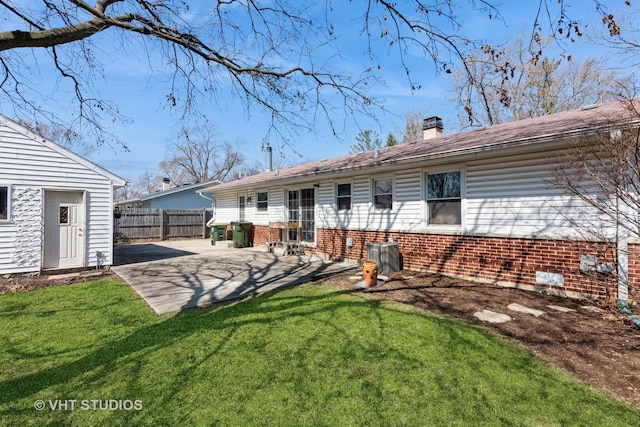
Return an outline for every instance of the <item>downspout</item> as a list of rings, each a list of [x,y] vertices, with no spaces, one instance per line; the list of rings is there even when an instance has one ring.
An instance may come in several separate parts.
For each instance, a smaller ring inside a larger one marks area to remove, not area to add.
[[[197,194],[203,198],[212,202],[212,217],[206,224],[207,227],[211,227],[215,222],[216,215],[215,202],[215,193],[213,193],[211,198],[207,196],[201,191],[196,191]]]

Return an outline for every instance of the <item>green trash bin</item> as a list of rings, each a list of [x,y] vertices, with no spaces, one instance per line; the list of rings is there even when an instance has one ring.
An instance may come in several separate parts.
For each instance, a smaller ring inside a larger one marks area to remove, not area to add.
[[[225,237],[227,225],[226,223],[224,224],[213,224],[211,227],[211,245],[215,245],[217,241],[227,240],[226,239],[226,235]]]
[[[252,245],[251,237],[251,233],[252,223],[248,222],[232,222],[231,225],[233,236],[233,244],[234,248],[239,248],[248,247]]]

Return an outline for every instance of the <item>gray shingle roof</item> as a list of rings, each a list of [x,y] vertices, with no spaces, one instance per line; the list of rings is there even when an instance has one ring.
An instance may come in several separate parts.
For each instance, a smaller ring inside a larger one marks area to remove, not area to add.
[[[302,164],[273,171],[266,172],[218,185],[214,191],[249,186],[291,178],[309,176],[375,165],[412,158],[427,158],[445,155],[455,155],[479,149],[498,149],[511,144],[534,143],[565,135],[584,132],[615,123],[625,123],[638,120],[638,115],[633,113],[629,102],[615,102],[606,104],[496,125],[491,127],[468,131],[416,142],[381,148],[377,156],[371,151]],[[637,108],[640,102],[633,101]]]

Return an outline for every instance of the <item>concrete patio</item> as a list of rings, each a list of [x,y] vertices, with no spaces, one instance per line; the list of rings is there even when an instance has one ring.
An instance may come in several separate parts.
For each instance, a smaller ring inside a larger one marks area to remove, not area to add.
[[[355,264],[330,262],[310,255],[280,257],[266,252],[264,248],[230,248],[225,241],[212,246],[209,240],[188,240],[155,242],[116,246],[114,272],[128,283],[158,315],[198,306],[205,306],[283,287],[299,284],[356,268]]]

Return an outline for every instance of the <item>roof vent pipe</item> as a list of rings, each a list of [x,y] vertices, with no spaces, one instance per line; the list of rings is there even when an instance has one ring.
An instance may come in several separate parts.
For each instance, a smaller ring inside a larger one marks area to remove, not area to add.
[[[435,116],[434,116],[424,119],[423,124],[423,139],[427,140],[440,137],[442,136],[443,125],[442,118]]]
[[[266,154],[266,171],[269,172],[273,170],[272,167],[272,148],[271,146],[267,144],[265,148]]]

